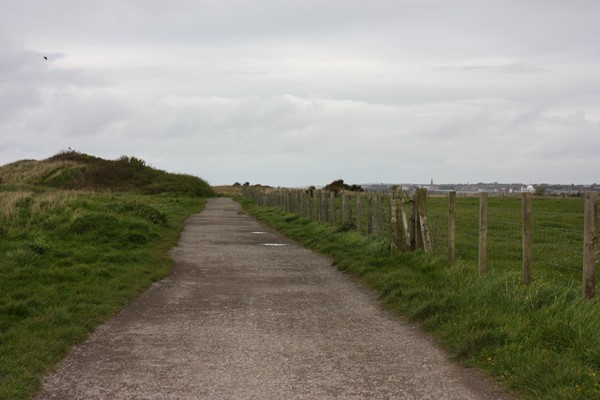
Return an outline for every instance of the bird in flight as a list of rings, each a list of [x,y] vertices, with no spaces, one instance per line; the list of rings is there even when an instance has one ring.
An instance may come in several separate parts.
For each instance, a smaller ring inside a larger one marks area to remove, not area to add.
[[[46,60],[48,60],[47,56],[42,57]]]

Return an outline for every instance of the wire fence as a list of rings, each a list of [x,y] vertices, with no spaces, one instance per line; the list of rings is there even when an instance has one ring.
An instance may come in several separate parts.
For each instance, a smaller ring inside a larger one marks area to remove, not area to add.
[[[348,230],[354,229],[366,235],[393,243],[401,251],[423,248],[424,243],[431,243],[430,251],[444,254],[449,252],[449,196],[430,196],[421,202],[426,216],[426,227],[420,223],[416,196],[394,192],[379,193],[329,192],[314,190],[299,190],[277,189],[256,191],[247,189],[245,195],[254,199],[259,205],[279,208]],[[585,275],[586,251],[593,253],[594,272],[597,265],[597,237],[596,198],[594,193],[593,202],[593,223],[595,230],[592,234],[584,232],[586,213],[587,203],[582,199],[535,198],[532,202],[533,240],[531,250],[535,277],[570,282],[582,280],[582,267]],[[522,198],[518,196],[490,197],[486,212],[485,241],[486,269],[518,273],[524,268],[524,230]],[[478,196],[460,196],[454,200],[454,253],[456,259],[478,262],[482,251],[481,242],[482,229],[480,212],[481,200]],[[399,239],[395,238],[395,230],[400,230]],[[428,237],[422,236],[421,228],[425,229]],[[588,243],[583,239],[589,234]]]
[[[569,280],[580,280],[583,262],[583,224],[584,218],[583,201],[570,199],[564,200],[565,206],[574,210],[566,212],[551,212],[535,211],[546,207],[545,199],[539,199],[533,203],[534,220],[533,239],[533,256],[536,273],[550,279]],[[494,208],[491,204],[488,216],[487,243],[488,267],[492,269],[511,270],[521,272],[523,254],[521,210],[516,208],[521,205],[519,197],[499,199],[495,205],[508,205],[517,207],[508,208]],[[456,258],[467,260],[477,260],[479,249],[478,243],[479,233],[479,208],[470,201],[457,202]],[[448,229],[448,213],[441,211],[439,206],[428,210],[432,243],[435,251],[442,252],[447,251]]]

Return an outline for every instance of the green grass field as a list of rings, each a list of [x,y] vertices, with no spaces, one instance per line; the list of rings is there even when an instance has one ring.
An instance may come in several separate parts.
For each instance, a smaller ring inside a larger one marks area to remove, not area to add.
[[[483,277],[477,274],[476,261],[466,255],[450,266],[443,252],[409,252],[398,255],[390,255],[389,242],[341,227],[318,223],[309,218],[284,212],[280,209],[259,207],[251,200],[241,200],[248,212],[301,243],[331,257],[340,270],[358,277],[379,293],[382,303],[393,312],[420,325],[435,336],[458,362],[481,369],[522,398],[541,399],[600,399],[600,300],[583,301],[579,284],[573,281],[557,279],[539,271],[531,285],[525,287],[521,282],[519,268],[492,267]],[[568,204],[549,200],[533,206],[540,211],[545,204],[548,217],[537,222],[556,225],[569,229],[570,223],[563,220],[570,213],[577,220],[578,199]],[[513,214],[520,216],[520,201],[498,199],[498,203],[513,219]],[[466,198],[460,206],[465,212],[469,204],[478,211],[478,199]],[[445,199],[430,200],[431,209],[446,207]]]
[[[538,276],[542,276],[546,279],[555,279],[569,285],[582,282],[583,248],[584,200],[580,198],[567,198],[533,197],[534,251],[534,279]],[[522,267],[521,195],[490,196],[488,202],[488,269],[518,272]],[[479,214],[479,196],[458,196],[456,202],[456,254],[459,259],[466,261],[478,261]],[[444,196],[430,196],[427,200],[427,214],[434,252],[447,255],[448,219],[448,199]],[[389,196],[380,194],[371,204],[373,219],[371,236],[388,240],[391,236],[391,214]],[[366,194],[360,194],[358,204],[356,194],[347,193],[345,210],[345,229],[356,229],[358,224],[356,218],[360,207],[360,232],[368,235],[368,203]],[[311,199],[302,191],[292,191],[292,205],[290,209],[302,215],[316,219],[320,218],[320,197],[318,191]],[[334,200],[326,196],[325,220],[332,222],[332,200],[334,205],[336,226],[341,227],[341,200],[339,195]],[[404,206],[408,218],[410,218],[410,205],[405,197]],[[300,193],[304,194],[301,201],[296,196]],[[281,204],[281,198],[276,198],[277,204]]]
[[[581,282],[583,259],[583,241],[584,201],[580,198],[551,198],[533,197],[534,251],[534,278],[541,275],[546,279],[554,279],[569,284]],[[489,268],[507,271],[520,271],[522,263],[521,200],[517,195],[504,197],[490,197],[488,203],[488,250]],[[458,197],[456,205],[456,253],[458,257],[467,260],[477,260],[478,248],[479,197]],[[446,252],[448,215],[448,199],[440,197],[430,197],[428,201],[428,213],[435,249],[441,252]]]

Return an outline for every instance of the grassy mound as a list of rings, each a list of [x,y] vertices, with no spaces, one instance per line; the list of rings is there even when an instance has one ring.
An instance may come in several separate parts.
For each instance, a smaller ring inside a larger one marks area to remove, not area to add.
[[[191,175],[170,173],[150,167],[144,161],[134,157],[123,156],[116,160],[105,160],[97,157],[74,151],[68,151],[59,153],[45,160],[40,161],[32,160],[22,160],[0,167],[0,184],[13,185],[27,185],[61,189],[89,190],[100,191],[132,191],[146,194],[175,193],[205,197],[214,195],[213,191],[207,182],[200,178]]]
[[[187,175],[172,174],[149,167],[145,162],[133,157],[124,157],[111,161],[72,151],[60,153],[43,161],[23,160],[0,167],[0,399],[30,399],[39,389],[41,380],[69,351],[73,345],[84,340],[94,327],[113,316],[151,284],[167,276],[174,265],[169,252],[176,243],[187,216],[202,209],[204,197],[213,195],[213,189],[202,179]]]
[[[204,199],[173,194],[150,195],[37,189],[24,191],[0,190],[0,360],[0,399],[29,399],[39,389],[41,378],[67,354],[72,345],[85,339],[95,326],[113,316],[153,282],[160,280],[169,274],[173,265],[169,250],[176,244],[186,218],[203,207]]]

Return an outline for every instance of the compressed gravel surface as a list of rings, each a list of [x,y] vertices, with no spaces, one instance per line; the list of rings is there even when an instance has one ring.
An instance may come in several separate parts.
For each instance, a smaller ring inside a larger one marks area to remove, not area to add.
[[[86,342],[76,347],[55,372],[49,375],[37,399],[405,399],[509,399],[476,371],[453,364],[433,340],[418,329],[382,309],[375,295],[351,278],[336,270],[328,259],[305,249],[242,212],[238,204],[229,199],[210,199],[204,211],[189,218],[177,248],[172,251],[177,265],[170,277],[154,285],[111,321],[97,328]]]

